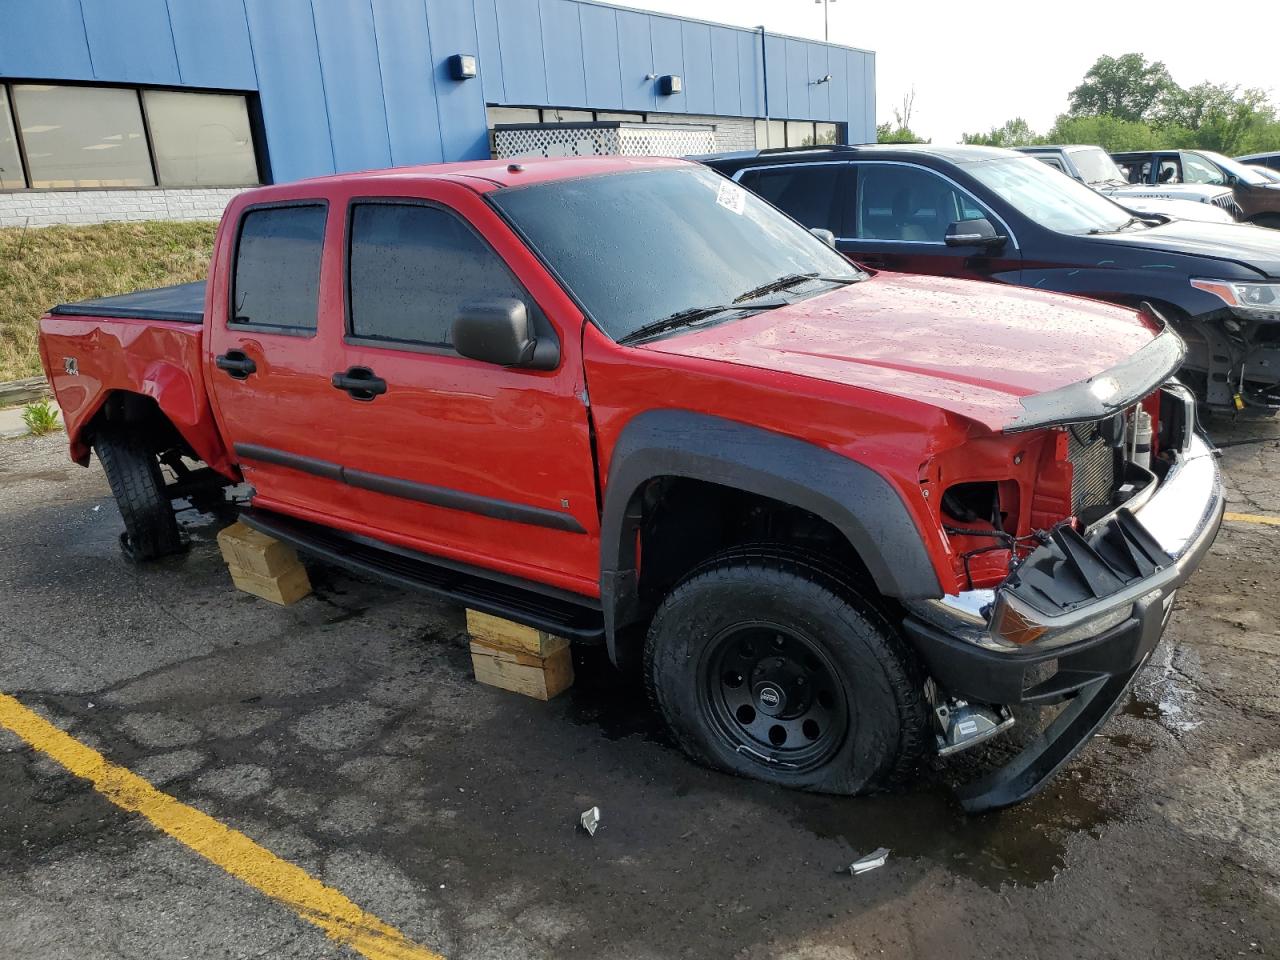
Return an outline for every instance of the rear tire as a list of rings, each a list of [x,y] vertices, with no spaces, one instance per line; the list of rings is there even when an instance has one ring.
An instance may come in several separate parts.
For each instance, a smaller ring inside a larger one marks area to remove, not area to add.
[[[720,770],[792,788],[832,794],[859,794],[898,785],[913,772],[926,747],[927,718],[921,673],[906,644],[886,619],[828,568],[795,552],[760,550],[730,552],[700,566],[670,592],[652,621],[645,644],[645,677],[651,699],[678,744],[693,759]]]
[[[125,431],[104,431],[98,435],[93,444],[94,450],[101,462],[124,523],[125,531],[121,538],[122,549],[131,560],[146,561],[185,550],[171,503],[165,491],[165,484],[157,458],[137,436]]]

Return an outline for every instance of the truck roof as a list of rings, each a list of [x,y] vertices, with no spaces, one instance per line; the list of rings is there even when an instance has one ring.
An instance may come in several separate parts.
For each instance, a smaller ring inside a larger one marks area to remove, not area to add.
[[[331,175],[299,181],[308,184],[420,180],[449,180],[466,183],[481,192],[487,192],[494,189],[641,169],[650,169],[686,165],[687,161],[672,158],[612,156],[554,158],[520,157],[497,160],[493,159],[397,167]]]

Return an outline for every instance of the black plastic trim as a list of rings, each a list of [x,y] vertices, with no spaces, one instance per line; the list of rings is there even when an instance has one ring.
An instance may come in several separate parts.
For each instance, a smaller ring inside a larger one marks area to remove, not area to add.
[[[251,527],[321,559],[403,586],[454,601],[471,608],[584,643],[599,643],[604,636],[599,600],[517,577],[422,553],[363,536],[257,508],[242,510],[240,518]]]
[[[534,506],[491,498],[456,490],[364,471],[334,463],[254,444],[236,443],[233,448],[239,457],[282,466],[319,476],[354,487],[405,499],[511,522],[522,523],[584,535],[586,530],[572,515]]]
[[[722,418],[677,409],[642,413],[627,424],[613,450],[604,501],[601,537],[602,602],[611,654],[617,661],[616,632],[639,618],[635,518],[629,515],[635,494],[652,478],[671,476],[704,481],[768,497],[806,510],[830,522],[847,538],[869,570],[879,590],[887,596],[906,598],[941,598],[942,589],[920,533],[898,493],[883,476],[867,466],[808,442]]]

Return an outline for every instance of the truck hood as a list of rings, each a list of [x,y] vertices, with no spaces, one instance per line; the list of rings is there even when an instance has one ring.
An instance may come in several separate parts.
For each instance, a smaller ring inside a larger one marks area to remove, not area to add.
[[[1236,263],[1271,278],[1280,278],[1280,231],[1246,224],[1227,224],[1203,222],[1173,221],[1154,228],[1101,236],[1096,239],[1104,242],[1152,252],[1195,256]]]
[[[1090,401],[1089,384],[1098,375],[1126,367],[1139,352],[1171,337],[1180,356],[1181,342],[1132,311],[1079,298],[971,281],[881,273],[871,279],[780,308],[698,330],[683,331],[643,345],[640,349],[777,371],[928,403],[998,431],[1104,416],[1110,407]],[[1108,399],[1117,401],[1144,395],[1173,370],[1121,375]]]

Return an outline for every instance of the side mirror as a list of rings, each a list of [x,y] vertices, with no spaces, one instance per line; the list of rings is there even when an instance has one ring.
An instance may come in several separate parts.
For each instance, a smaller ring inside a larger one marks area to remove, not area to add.
[[[832,231],[824,228],[814,227],[809,230],[814,236],[821,240],[830,247],[835,247],[835,237]]]
[[[972,246],[993,248],[1001,246],[1007,241],[1007,237],[998,234],[991,222],[985,218],[952,222],[948,227],[945,236],[945,245],[953,247],[967,247]]]
[[[527,307],[522,301],[512,298],[496,298],[469,302],[463,305],[453,324],[452,332],[454,349],[464,357],[503,366],[545,370],[554,369],[559,363],[559,345],[551,338],[537,338],[531,333]]]

